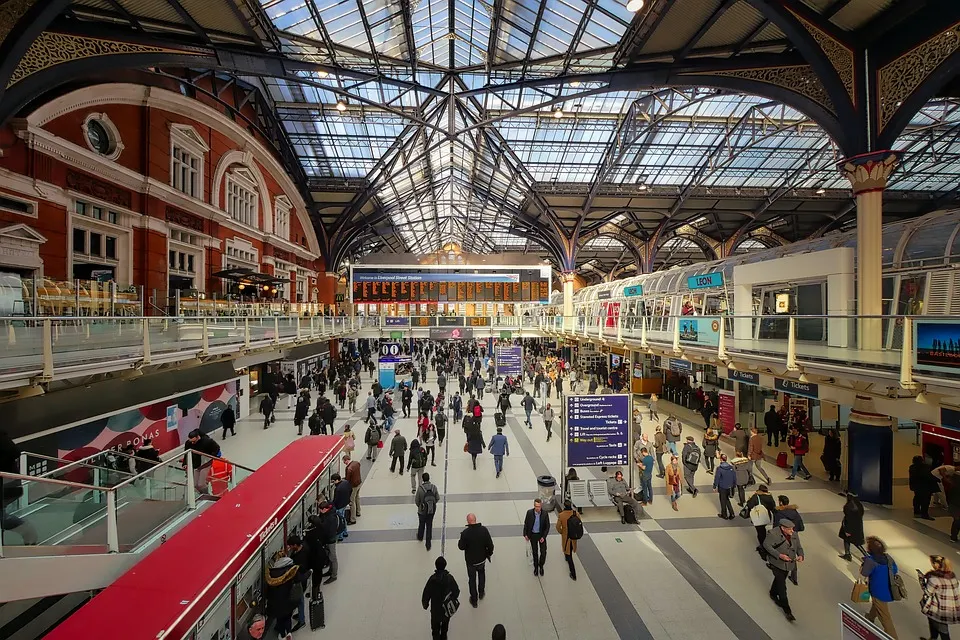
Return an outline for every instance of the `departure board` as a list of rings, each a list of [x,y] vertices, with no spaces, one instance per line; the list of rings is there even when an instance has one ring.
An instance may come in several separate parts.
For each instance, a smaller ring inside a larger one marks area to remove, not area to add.
[[[418,303],[471,303],[478,302],[501,303],[531,302],[548,303],[551,289],[551,272],[549,267],[499,267],[495,269],[478,269],[467,267],[426,268],[421,266],[385,267],[366,267],[358,265],[350,267],[352,302],[361,304]]]

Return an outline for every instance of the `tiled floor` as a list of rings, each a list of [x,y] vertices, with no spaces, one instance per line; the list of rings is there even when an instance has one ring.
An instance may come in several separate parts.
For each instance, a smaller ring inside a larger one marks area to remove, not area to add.
[[[362,514],[347,541],[338,546],[341,580],[324,588],[328,626],[314,634],[304,629],[296,634],[301,639],[339,636],[419,640],[429,637],[429,615],[421,609],[420,595],[438,554],[444,552],[464,594],[462,607],[451,623],[452,640],[486,640],[496,622],[505,624],[509,638],[614,640],[671,639],[779,639],[837,638],[837,603],[847,601],[857,567],[836,557],[841,547],[837,534],[843,501],[833,485],[818,481],[785,481],[786,472],[768,464],[773,492],[789,494],[809,524],[801,537],[807,554],[798,585],[788,591],[798,621],[790,625],[767,597],[771,575],[754,551],[756,533],[746,520],[722,521],[716,517],[718,503],[710,488],[713,477],[702,470],[697,477],[701,495],[681,498],[679,513],[670,509],[661,480],[654,481],[655,499],[639,526],[622,526],[613,508],[585,511],[586,532],[577,557],[578,581],[569,580],[555,531],[549,538],[545,578],[534,578],[521,529],[522,517],[536,492],[535,476],[546,471],[561,477],[559,436],[546,443],[542,421],[535,418],[533,430],[525,428],[521,411],[515,409],[505,430],[512,448],[502,476],[496,479],[491,456],[483,453],[474,472],[458,425],[448,430],[448,439],[437,451],[437,466],[426,468],[446,498],[435,521],[434,548],[429,554],[414,538],[417,519],[408,477],[389,473],[389,458],[384,454],[372,465],[361,458],[363,467]],[[910,599],[891,606],[901,639],[925,634],[927,625],[916,604],[921,593],[913,577],[915,568],[926,568],[928,553],[957,554],[945,536],[887,509],[868,507],[866,532],[884,538],[907,580]],[[246,465],[259,465],[296,437],[291,411],[282,410],[275,425],[265,432],[256,417],[240,422],[237,435],[222,442],[224,455]],[[496,547],[492,563],[487,565],[487,595],[476,610],[468,605],[466,572],[456,542],[468,511],[490,528]],[[484,435],[493,435],[494,397],[485,396]],[[410,439],[415,429],[414,419],[400,419],[396,425]],[[351,418],[342,410],[337,428],[349,421],[359,423],[363,410]],[[652,438],[654,422],[642,426]]]

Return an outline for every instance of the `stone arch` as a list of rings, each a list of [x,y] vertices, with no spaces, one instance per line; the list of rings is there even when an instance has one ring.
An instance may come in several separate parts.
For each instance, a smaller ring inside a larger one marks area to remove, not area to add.
[[[274,224],[273,209],[269,191],[259,166],[255,161],[251,152],[234,150],[228,152],[221,157],[213,177],[211,197],[211,204],[218,209],[222,209],[221,192],[227,172],[232,165],[239,165],[250,171],[257,185],[258,189],[263,222],[261,230],[267,233],[272,232]]]

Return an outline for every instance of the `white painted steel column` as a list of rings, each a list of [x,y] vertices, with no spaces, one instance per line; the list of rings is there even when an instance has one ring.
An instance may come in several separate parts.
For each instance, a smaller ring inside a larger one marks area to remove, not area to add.
[[[789,319],[787,352],[786,357],[786,366],[788,370],[793,371],[799,370],[796,363],[796,318],[792,315]]]
[[[890,176],[900,163],[902,153],[891,151],[879,151],[846,159],[837,166],[850,182],[857,200],[857,300],[858,326],[858,347],[863,350],[880,350],[883,344],[882,323],[882,261],[882,196]]]
[[[116,495],[114,491],[107,491],[107,543],[110,553],[119,553],[119,541],[117,515]]]
[[[900,387],[906,389],[913,389],[917,386],[912,377],[912,368],[914,353],[912,318],[904,317],[902,331],[903,336],[902,341],[900,369]]]
[[[51,320],[45,319],[42,326],[42,377],[48,380],[52,379],[54,374],[53,351],[53,337]]]
[[[563,306],[563,329],[565,332],[568,328],[568,324],[572,321],[574,314],[573,300],[574,294],[574,288],[575,272],[572,271],[562,272],[561,282],[562,280]]]
[[[249,351],[250,347],[250,334],[249,317],[244,317],[244,349]]]
[[[142,321],[143,343],[143,355],[142,362],[146,365],[151,363],[151,348],[149,328],[149,320],[145,318]]]

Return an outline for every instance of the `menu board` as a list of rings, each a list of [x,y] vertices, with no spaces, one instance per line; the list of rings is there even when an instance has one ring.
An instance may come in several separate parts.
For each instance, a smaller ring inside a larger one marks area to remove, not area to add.
[[[421,266],[401,267],[366,267],[359,265],[350,267],[352,303],[396,303],[407,304],[449,302],[548,302],[552,284],[549,270],[540,268],[510,267],[491,269],[477,269],[468,267],[426,268]]]

